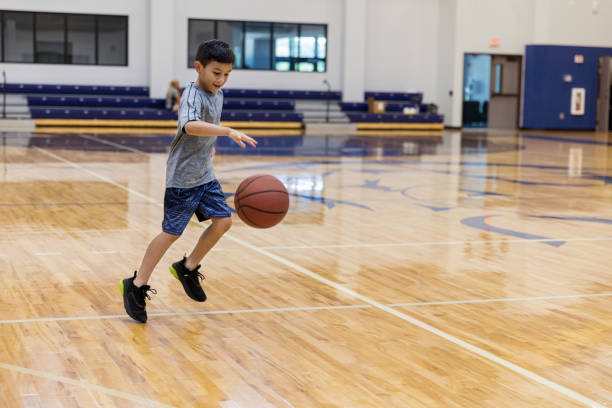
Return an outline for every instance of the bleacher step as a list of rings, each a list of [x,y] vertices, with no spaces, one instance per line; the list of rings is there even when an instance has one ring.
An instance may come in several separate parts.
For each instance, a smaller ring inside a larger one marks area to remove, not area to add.
[[[344,135],[349,134],[356,134],[357,130],[357,125],[353,123],[305,123],[305,135],[317,135],[336,134],[340,134]]]
[[[35,121],[28,118],[0,118],[0,127],[4,129],[12,129],[31,130],[35,130]]]
[[[350,123],[350,120],[347,118],[329,118],[329,122],[325,117],[315,117],[313,118],[304,118],[303,121],[305,124],[308,123]]]

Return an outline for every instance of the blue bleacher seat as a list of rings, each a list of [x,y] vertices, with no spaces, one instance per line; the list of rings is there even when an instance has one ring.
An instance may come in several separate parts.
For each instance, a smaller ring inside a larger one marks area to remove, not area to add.
[[[129,119],[152,120],[156,119],[163,120],[176,120],[176,114],[167,110],[159,109],[147,109],[119,108],[113,107],[105,108],[93,107],[89,108],[77,107],[31,107],[30,112],[33,119],[53,118],[72,119]],[[292,112],[259,112],[237,111],[224,111],[222,114],[222,120],[229,121],[272,121],[301,122],[303,118],[303,114]]]
[[[225,121],[269,121],[292,122],[300,122],[304,119],[302,113],[288,112],[260,112],[252,111],[254,112],[240,111],[223,111],[221,119]]]
[[[422,93],[385,92],[365,92],[365,100],[372,96],[375,100],[390,101],[399,101],[412,102],[418,104],[422,102],[423,97]]]
[[[150,88],[141,86],[107,86],[98,85],[94,86],[88,85],[32,84],[11,83],[6,85],[6,89],[8,93],[39,94],[63,94],[68,95],[73,94],[80,94],[119,95],[142,96],[148,96]]]
[[[148,120],[152,119],[167,120],[176,119],[176,115],[169,111],[157,109],[131,109],[109,108],[56,108],[48,107],[46,108],[38,107],[36,108],[31,108],[30,112],[33,119],[55,118],[70,119],[131,119]]]
[[[294,101],[286,100],[266,100],[244,99],[224,98],[223,109],[238,109],[261,110],[282,110],[293,111],[295,107]]]
[[[279,99],[327,99],[328,97],[327,91],[289,90],[267,90],[245,89],[223,89],[224,97],[239,98]],[[341,100],[341,92],[335,91],[331,91],[329,94],[329,98],[333,100]]]
[[[411,102],[405,102],[401,103],[386,103],[386,111],[391,112],[403,112],[405,107],[416,108],[421,113],[427,112],[427,104],[419,104]],[[358,103],[350,102],[346,103],[342,102],[340,105],[341,109],[346,112],[368,112],[368,104],[365,102],[356,102]]]
[[[35,95],[28,95],[27,98],[29,107],[50,106],[69,106],[92,107],[137,107],[160,108],[164,108],[165,101],[161,99],[134,97],[85,96],[79,96]]]
[[[360,123],[390,122],[399,123],[443,123],[443,115],[421,113],[412,115],[400,114],[382,114],[360,113],[346,113],[350,121]]]

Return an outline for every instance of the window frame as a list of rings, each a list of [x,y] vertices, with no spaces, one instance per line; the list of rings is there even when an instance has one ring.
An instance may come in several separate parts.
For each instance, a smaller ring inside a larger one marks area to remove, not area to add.
[[[240,59],[242,62],[242,67],[234,67],[234,70],[255,71],[270,71],[282,73],[324,74],[328,72],[329,31],[327,23],[315,23],[274,21],[244,20],[216,19],[202,18],[188,18],[187,31],[187,47],[189,47],[190,42],[190,29],[192,21],[204,21],[213,23],[213,28],[214,38],[218,38],[218,22],[238,23],[242,23],[242,37],[241,54]],[[247,23],[265,23],[270,24],[270,55],[269,62],[270,68],[244,68],[246,53],[245,45],[246,39],[246,27]],[[274,37],[274,24],[293,24],[297,25],[297,57],[281,57],[281,60],[289,62],[290,66],[290,70],[275,70],[275,63],[280,61],[274,55],[275,50]],[[300,39],[303,25],[314,26],[320,26],[324,28],[324,33],[326,41],[324,58],[318,58],[316,53],[317,45],[315,40],[315,58],[304,58],[300,57]],[[313,64],[315,68],[313,71],[300,71],[296,69],[299,64],[304,62],[308,62]],[[189,60],[190,49],[187,49],[187,68],[193,68],[193,61]],[[323,62],[325,65],[325,71],[316,71],[317,62]]]
[[[62,13],[43,11],[17,10],[8,10],[2,9],[0,12],[0,23],[1,37],[0,52],[0,63],[15,64],[29,64],[59,66],[59,65],[78,66],[94,66],[125,67],[129,66],[129,15],[108,14],[70,13]],[[29,62],[17,61],[6,61],[4,41],[5,43],[5,35],[4,31],[5,25],[5,12],[10,12],[27,13],[31,15],[33,21],[32,28],[32,39],[33,61]],[[63,16],[64,23],[63,28],[64,54],[63,62],[58,63],[40,62],[36,61],[36,18],[38,14],[53,14]],[[71,16],[94,16],[94,45],[95,49],[94,56],[94,63],[74,63],[68,62],[68,18]],[[118,64],[101,64],[99,61],[99,48],[98,44],[99,36],[99,17],[117,17],[126,19],[125,20],[124,63]]]

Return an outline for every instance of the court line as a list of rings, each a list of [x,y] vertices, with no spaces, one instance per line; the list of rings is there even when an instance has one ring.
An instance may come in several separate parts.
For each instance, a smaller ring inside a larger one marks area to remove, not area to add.
[[[497,298],[485,299],[463,300],[432,302],[423,302],[401,303],[388,304],[388,306],[395,307],[424,306],[442,305],[463,304],[488,303],[501,302],[510,302],[540,300],[555,300],[583,298],[591,298],[612,296],[612,292],[605,292],[607,293],[591,294],[587,294],[548,296],[521,297],[515,298]]]
[[[58,203],[36,202],[32,202],[30,203],[0,203],[0,207],[21,207],[38,206],[42,207],[67,206],[109,206],[116,205],[120,206],[135,205],[141,204],[142,205],[149,205],[149,203],[129,202],[72,202]]]
[[[187,316],[210,315],[237,314],[276,312],[299,311],[327,310],[350,309],[355,309],[370,308],[370,305],[361,304],[363,305],[349,305],[327,306],[301,307],[270,308],[256,309],[221,310],[205,311],[183,312],[174,312],[148,313],[148,317],[166,317]],[[11,320],[0,320],[0,324],[11,324],[28,323],[51,322],[73,321],[94,320],[100,320],[126,318],[128,314],[120,315],[104,315],[84,316],[68,317],[46,318],[19,319]]]
[[[257,247],[265,250],[290,249],[321,249],[344,248],[377,248],[381,247],[430,246],[458,245],[479,244],[492,244],[515,243],[528,244],[542,242],[550,242],[563,240],[568,242],[579,241],[611,241],[612,237],[589,238],[555,238],[535,239],[531,240],[523,239],[491,240],[480,240],[448,241],[416,242],[379,243],[367,244],[341,244],[319,245],[306,245],[284,246],[267,246]]]
[[[89,391],[96,391],[105,394],[124,399],[138,403],[143,404],[157,408],[176,408],[176,407],[151,400],[132,394],[119,391],[109,388],[89,383],[83,380],[77,380],[70,378],[49,373],[43,371],[30,369],[0,362],[0,368],[29,375],[76,386],[82,387]]]
[[[137,191],[124,186],[118,183],[107,177],[85,168],[77,164],[36,146],[32,146],[32,148],[42,153],[66,164],[74,168],[82,171],[107,182],[110,184],[125,190],[134,194],[141,198],[146,200],[159,206],[163,206],[159,202]]]
[[[16,235],[40,235],[59,234],[64,235],[68,233],[99,233],[102,231],[106,233],[112,232],[115,233],[125,233],[125,230],[117,229],[102,229],[92,230],[82,229],[84,230],[76,229],[54,229],[56,230],[45,231],[41,231],[13,230],[6,230],[0,231],[0,237],[5,236],[12,237]]]
[[[355,305],[319,306],[249,309],[221,310],[201,311],[148,313],[148,317],[169,317],[188,316],[211,315],[236,314],[261,313],[275,313],[279,312],[332,310],[355,309],[364,309],[373,307],[372,305],[366,304],[359,304]],[[530,301],[566,299],[603,297],[612,296],[612,292],[607,293],[567,295],[551,296],[542,296],[511,298],[502,298],[459,300],[432,302],[418,302],[385,304],[390,307],[405,307],[428,306],[462,304],[489,303],[498,303],[522,301]],[[121,315],[103,315],[62,317],[34,318],[7,320],[0,320],[0,324],[40,323],[45,322],[79,321],[92,320],[122,319],[128,317],[125,313]]]
[[[90,140],[91,140],[114,147],[119,148],[135,153],[147,155],[150,154],[131,147],[119,144],[102,139],[96,138],[96,137],[83,134],[78,134],[77,136]]]
[[[395,316],[444,339],[471,352],[541,384],[564,395],[591,407],[604,408],[602,405],[570,389],[545,378],[493,354],[483,349],[473,345],[424,322],[376,301],[358,293],[353,290],[341,285],[288,260],[262,249],[256,247],[240,239],[234,237],[230,235],[225,235],[231,240],[270,258],[339,291],[359,299],[372,306]]]
[[[481,357],[497,364],[575,400],[591,407],[604,408],[604,406],[570,389],[545,378],[493,354],[483,349],[473,345],[426,323],[374,300],[326,278],[295,263],[272,253],[264,249],[259,248],[245,241],[226,233],[228,239],[295,270],[341,292],[358,299],[376,308],[386,312],[465,349]],[[34,146],[33,148],[45,154],[110,183],[147,200],[162,206],[159,202],[143,194],[115,182],[108,178],[52,153]],[[201,225],[192,221],[196,224],[201,227]]]
[[[342,244],[320,245],[273,246],[263,246],[258,248],[269,250],[277,250],[322,249],[341,249],[366,248],[403,247],[439,246],[466,245],[475,245],[498,244],[525,244],[554,241],[578,242],[585,241],[612,241],[612,237],[603,237],[599,238],[570,238],[542,239],[526,240],[522,239],[502,240],[485,240],[445,241],[423,242],[376,243],[372,244]],[[115,254],[120,252],[116,250],[108,250],[104,251],[91,251],[92,254]],[[60,252],[50,252],[46,253],[34,253],[38,256],[58,256],[63,254]],[[214,248],[214,252],[223,251],[221,248]],[[5,256],[0,252],[0,257]]]

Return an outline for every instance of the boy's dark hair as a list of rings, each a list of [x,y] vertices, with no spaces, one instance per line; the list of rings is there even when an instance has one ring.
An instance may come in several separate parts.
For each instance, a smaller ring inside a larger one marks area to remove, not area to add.
[[[196,54],[196,60],[200,62],[204,68],[210,61],[216,61],[222,63],[229,63],[234,64],[235,60],[235,56],[233,51],[229,44],[223,41],[215,39],[208,40],[199,45]]]

